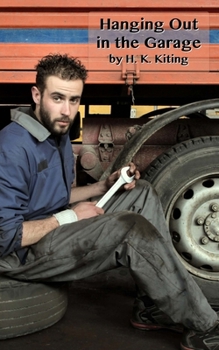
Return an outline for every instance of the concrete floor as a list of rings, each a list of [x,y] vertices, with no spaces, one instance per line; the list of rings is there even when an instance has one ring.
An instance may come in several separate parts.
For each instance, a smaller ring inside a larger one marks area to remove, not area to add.
[[[69,303],[67,311],[64,317],[57,323],[51,327],[37,333],[16,338],[0,341],[0,350],[42,350],[46,349],[57,350],[149,350],[172,350],[179,349],[181,335],[177,333],[166,330],[144,332],[132,328],[129,322],[130,317],[135,294],[135,289],[131,278],[122,270],[109,273],[87,280],[71,283],[69,291]]]

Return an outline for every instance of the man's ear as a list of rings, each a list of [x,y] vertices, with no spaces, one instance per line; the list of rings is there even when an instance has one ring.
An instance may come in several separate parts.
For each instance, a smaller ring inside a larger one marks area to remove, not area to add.
[[[39,105],[40,103],[41,98],[41,94],[37,87],[35,86],[34,86],[31,88],[32,98],[36,105]]]

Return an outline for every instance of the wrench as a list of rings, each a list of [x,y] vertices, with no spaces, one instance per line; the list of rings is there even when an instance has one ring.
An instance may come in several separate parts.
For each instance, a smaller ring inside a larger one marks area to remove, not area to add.
[[[127,173],[130,167],[128,166],[121,169],[121,174],[117,181],[114,184],[105,194],[98,202],[96,205],[97,207],[102,208],[106,203],[121,186],[126,183],[131,183],[133,180],[135,176],[136,175],[134,175],[130,177]]]

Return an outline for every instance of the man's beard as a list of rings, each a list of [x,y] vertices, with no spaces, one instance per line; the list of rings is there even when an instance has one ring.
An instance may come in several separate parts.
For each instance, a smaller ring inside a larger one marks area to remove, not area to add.
[[[49,112],[45,110],[45,109],[42,102],[41,101],[39,113],[40,113],[40,118],[41,122],[44,126],[51,134],[55,136],[59,136],[67,133],[71,127],[73,123],[67,116],[65,116],[51,120],[51,118]],[[69,122],[69,125],[70,126],[61,128],[57,127],[57,130],[56,127],[56,122],[58,121]]]

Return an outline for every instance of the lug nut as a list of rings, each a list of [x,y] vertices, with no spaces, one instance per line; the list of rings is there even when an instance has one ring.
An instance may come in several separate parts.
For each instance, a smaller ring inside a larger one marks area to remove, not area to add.
[[[205,245],[208,244],[209,240],[207,237],[203,237],[201,240],[201,243]]]
[[[211,209],[216,212],[218,211],[218,206],[215,202],[213,205],[212,203]]]
[[[204,223],[204,218],[200,217],[198,217],[196,221],[198,225],[203,225]]]

